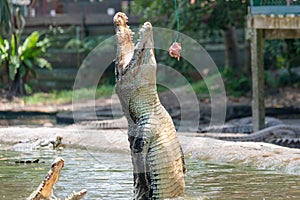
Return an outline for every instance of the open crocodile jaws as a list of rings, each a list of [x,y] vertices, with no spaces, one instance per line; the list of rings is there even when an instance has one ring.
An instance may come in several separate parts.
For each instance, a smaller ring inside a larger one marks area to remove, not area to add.
[[[116,61],[116,92],[120,100],[123,110],[128,122],[128,138],[130,145],[133,166],[134,184],[134,199],[166,199],[184,196],[184,173],[185,169],[183,156],[174,125],[169,114],[161,104],[157,94],[156,83],[156,62],[154,54],[154,46],[151,23],[147,22],[143,25],[139,32],[139,38],[136,45],[133,44],[132,37],[133,33],[127,25],[127,16],[123,13],[117,13],[114,17],[118,46]]]
[[[60,172],[64,165],[64,161],[61,157],[57,157],[53,162],[50,169],[40,185],[39,186],[30,196],[27,200],[39,200],[41,199],[50,200],[52,193],[52,189],[58,180],[60,175]]]
[[[57,157],[52,163],[51,167],[44,179],[43,179],[41,183],[36,190],[32,192],[32,194],[26,199],[29,200],[53,200],[51,199],[60,200],[53,196],[53,186],[55,185],[59,178],[61,169],[62,169],[64,165],[64,161],[62,157]],[[88,190],[84,189],[76,193],[75,191],[66,198],[64,199],[67,200],[78,200],[82,199],[87,192],[87,191]]]

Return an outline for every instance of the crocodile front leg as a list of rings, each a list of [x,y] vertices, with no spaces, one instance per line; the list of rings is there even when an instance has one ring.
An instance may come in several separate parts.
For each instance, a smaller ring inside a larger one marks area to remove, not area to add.
[[[134,199],[148,199],[146,198],[150,196],[150,185],[151,179],[149,171],[149,166],[147,163],[147,155],[148,155],[150,139],[146,138],[147,133],[142,131],[140,132],[144,134],[144,138],[143,136],[138,136],[140,137],[133,136],[129,137],[130,146],[132,159],[133,166],[134,184],[135,192],[134,190],[135,195]]]

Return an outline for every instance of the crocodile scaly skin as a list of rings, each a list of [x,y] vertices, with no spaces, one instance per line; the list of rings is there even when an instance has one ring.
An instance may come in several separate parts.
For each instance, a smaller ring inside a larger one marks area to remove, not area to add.
[[[151,24],[147,22],[140,28],[138,43],[134,46],[132,39],[132,33],[126,23],[128,19],[124,13],[117,13],[114,18],[115,27],[118,40],[118,49],[116,61],[116,92],[120,100],[123,110],[128,122],[128,138],[130,145],[134,173],[134,199],[141,199],[145,200],[152,199],[165,199],[184,196],[184,163],[183,156],[174,125],[169,114],[161,104],[157,94],[156,83],[156,63],[153,46],[154,47]]]

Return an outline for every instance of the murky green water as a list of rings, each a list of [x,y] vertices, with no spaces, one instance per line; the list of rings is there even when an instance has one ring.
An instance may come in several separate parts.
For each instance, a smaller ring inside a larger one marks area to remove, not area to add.
[[[23,115],[18,113],[14,113],[9,116],[1,115],[0,113],[0,126],[15,126],[13,125],[21,126],[19,125],[34,126],[48,124],[56,124],[56,119],[55,115],[45,115],[39,114],[41,115],[32,114],[28,113],[27,115]]]
[[[49,169],[54,156],[62,156],[65,160],[65,166],[62,171],[60,179],[55,188],[55,193],[57,197],[65,197],[74,190],[79,190],[86,188],[88,192],[85,199],[101,199],[106,200],[131,199],[132,195],[132,169],[130,161],[130,156],[126,153],[91,152],[85,150],[75,149],[67,149],[60,151],[36,151],[24,153],[9,151],[5,151],[6,147],[0,146],[0,199],[7,199],[12,200],[25,199],[39,184]],[[200,199],[204,197],[212,199],[300,199],[300,176],[283,174],[275,171],[256,170],[252,168],[228,165],[213,164],[193,159],[186,159],[188,170],[186,177],[186,194],[189,199]],[[38,158],[46,163],[32,164],[14,164],[17,159],[31,159]]]

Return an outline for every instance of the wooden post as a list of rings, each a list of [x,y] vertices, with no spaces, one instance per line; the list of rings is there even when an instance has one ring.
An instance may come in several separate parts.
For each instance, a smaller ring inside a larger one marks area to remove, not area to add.
[[[266,6],[263,8],[262,6],[252,7],[251,10],[252,14],[247,16],[247,21],[246,38],[251,40],[251,51],[252,85],[253,94],[252,103],[252,108],[253,126],[254,132],[264,128],[265,109],[264,100],[264,83],[263,44],[264,39],[293,38],[300,38],[300,16],[295,14],[300,7],[292,5],[288,7],[284,6],[277,10],[278,6]],[[253,15],[253,8],[257,9]],[[273,15],[266,15],[266,11],[268,14],[273,13]],[[289,14],[283,16],[283,13],[287,14],[287,10]]]
[[[252,103],[252,113],[253,131],[257,131],[263,128],[264,128],[265,122],[265,116],[264,93],[264,67],[263,60],[264,56],[263,45],[263,30],[261,29],[257,29],[253,28],[252,30],[251,45],[251,58],[252,80],[252,96],[253,94]]]

